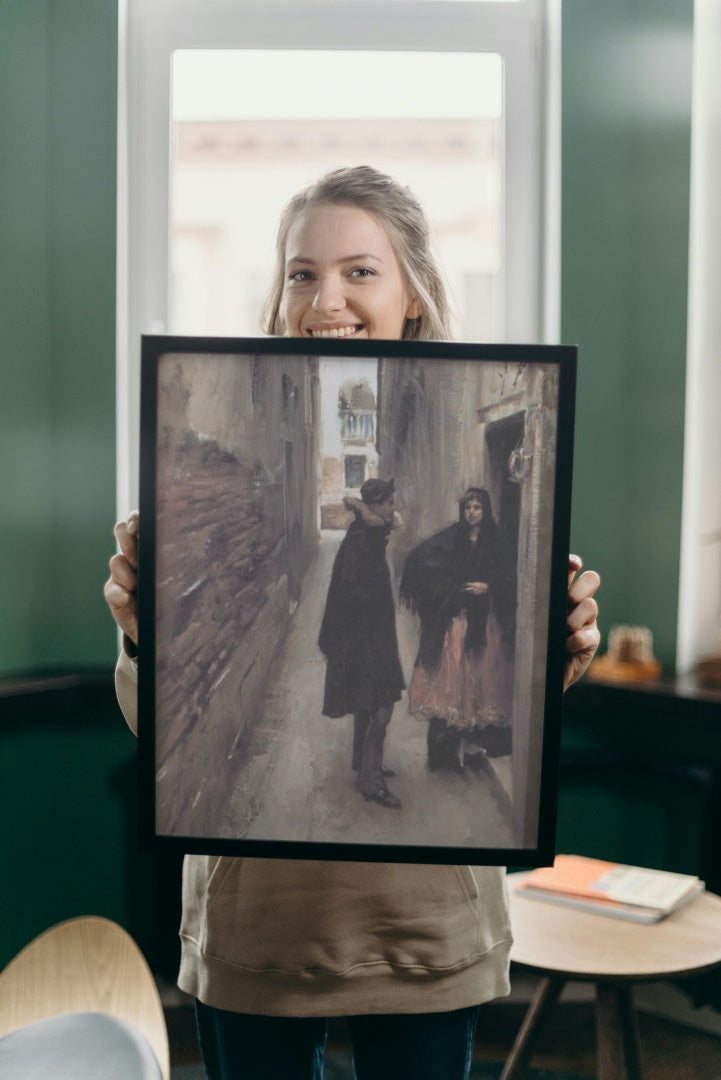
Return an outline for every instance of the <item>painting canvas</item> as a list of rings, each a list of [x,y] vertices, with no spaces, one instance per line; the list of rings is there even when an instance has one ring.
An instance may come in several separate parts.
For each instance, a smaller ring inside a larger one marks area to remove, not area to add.
[[[326,340],[144,337],[142,381],[139,681],[142,841],[196,852],[313,858],[532,865],[550,861],[553,851],[564,647],[576,350],[568,347]]]

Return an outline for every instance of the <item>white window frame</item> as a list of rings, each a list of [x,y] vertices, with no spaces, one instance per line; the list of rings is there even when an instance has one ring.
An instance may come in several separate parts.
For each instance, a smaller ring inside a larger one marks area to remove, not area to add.
[[[505,179],[504,219],[505,325],[503,340],[521,342],[556,341],[559,327],[560,233],[559,190],[560,164],[560,0],[470,0],[292,0],[119,0],[117,355],[117,410],[118,514],[123,517],[137,502],[139,429],[139,357],[141,333],[165,333],[168,319],[171,62],[175,49],[333,49],[498,52],[504,59]]]
[[[683,488],[676,669],[681,676],[690,673],[699,662],[721,652],[721,547],[718,540],[721,527],[721,430],[717,413],[721,399],[721,367],[718,350],[721,322],[718,293],[721,282],[721,257],[717,240],[721,223],[717,185],[721,179],[721,149],[718,138],[719,122],[718,66],[721,55],[721,0],[696,0],[694,8],[688,313]]]

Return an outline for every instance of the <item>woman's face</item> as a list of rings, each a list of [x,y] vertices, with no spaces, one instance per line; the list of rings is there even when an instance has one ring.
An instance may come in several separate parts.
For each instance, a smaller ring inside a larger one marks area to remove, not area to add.
[[[473,527],[479,525],[483,517],[483,507],[480,501],[476,498],[471,498],[464,504],[464,513],[465,519],[469,526]]]
[[[385,229],[375,217],[359,207],[327,203],[310,208],[297,218],[288,233],[286,248],[285,283],[281,306],[288,336],[344,338],[401,338],[406,318],[414,318],[421,314],[420,304],[406,284],[396,255]]]

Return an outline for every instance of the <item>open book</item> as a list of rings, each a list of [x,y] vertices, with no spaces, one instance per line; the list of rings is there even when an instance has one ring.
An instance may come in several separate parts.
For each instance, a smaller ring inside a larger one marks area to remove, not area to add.
[[[697,876],[661,871],[573,855],[557,855],[553,867],[544,867],[531,871],[517,887],[528,897],[619,918],[648,923],[657,922],[704,891],[705,885]]]

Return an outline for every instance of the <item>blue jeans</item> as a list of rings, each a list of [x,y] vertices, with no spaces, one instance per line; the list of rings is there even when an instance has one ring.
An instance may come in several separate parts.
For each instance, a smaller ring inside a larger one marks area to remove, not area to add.
[[[322,1080],[328,1021],[324,1018],[294,1018],[259,1016],[222,1011],[196,1001],[196,1013],[201,1053],[208,1080]],[[356,1080],[467,1080],[471,1066],[473,1042],[479,1006],[443,1013],[352,1016],[348,1018]]]

